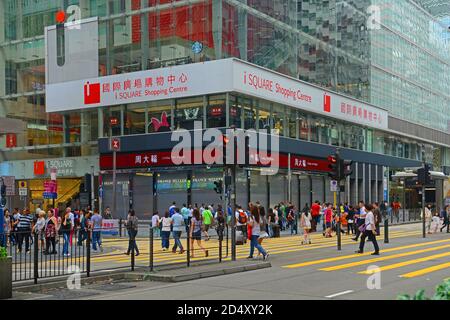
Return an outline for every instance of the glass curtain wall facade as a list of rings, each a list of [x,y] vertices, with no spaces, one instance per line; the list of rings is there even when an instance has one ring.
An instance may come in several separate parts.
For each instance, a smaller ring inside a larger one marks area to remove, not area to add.
[[[138,105],[124,105],[88,111],[50,114],[45,112],[45,54],[44,27],[55,24],[55,13],[72,5],[79,6],[82,19],[99,16],[99,76],[131,72],[229,57],[236,57],[271,69],[369,102],[389,110],[392,115],[447,132],[449,123],[450,62],[447,29],[413,1],[363,0],[338,1],[298,0],[116,0],[54,0],[50,1],[2,0],[0,4],[0,116],[22,120],[26,125],[26,131],[16,134],[15,144],[9,145],[5,136],[0,137],[0,161],[54,157],[95,155],[98,138],[102,136],[153,132],[148,120],[165,110],[172,129],[186,126],[195,118],[202,118],[206,128],[227,126],[225,114],[225,95]],[[279,135],[416,159],[422,148],[414,141],[389,134],[315,116],[264,101],[255,101],[246,97],[232,97],[229,120],[246,128],[276,128]],[[197,41],[203,45],[203,50],[196,55],[191,46]],[[379,10],[381,24],[373,21],[373,10]]]

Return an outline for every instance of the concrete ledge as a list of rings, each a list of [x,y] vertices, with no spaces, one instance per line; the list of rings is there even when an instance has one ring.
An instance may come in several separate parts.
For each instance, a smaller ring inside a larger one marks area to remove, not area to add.
[[[214,270],[196,271],[191,269],[192,273],[178,274],[169,274],[149,273],[144,276],[146,280],[154,281],[167,282],[180,282],[212,277],[237,273],[249,271],[253,271],[257,270],[271,267],[271,262],[264,262],[262,263],[255,263],[248,265],[225,267],[220,269]],[[137,276],[132,274],[131,276]]]

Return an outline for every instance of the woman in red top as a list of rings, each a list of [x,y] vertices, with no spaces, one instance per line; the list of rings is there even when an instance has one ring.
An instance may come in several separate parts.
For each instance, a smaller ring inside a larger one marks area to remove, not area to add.
[[[326,227],[325,236],[326,238],[331,237],[332,237],[332,215],[333,217],[332,205],[330,204],[328,204],[327,208],[325,211],[325,215],[324,215]]]

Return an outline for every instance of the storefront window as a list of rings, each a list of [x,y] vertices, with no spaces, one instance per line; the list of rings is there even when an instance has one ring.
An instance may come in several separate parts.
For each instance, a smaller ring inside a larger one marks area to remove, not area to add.
[[[178,99],[176,100],[175,119],[175,125],[176,129],[194,130],[194,121],[199,121],[203,127],[203,97],[194,97],[196,98]]]
[[[285,113],[284,106],[282,105],[274,104],[273,106],[272,113],[272,117],[274,125],[275,134],[279,135],[284,136],[285,120]]]
[[[104,110],[104,136],[117,136],[121,135],[121,125],[122,127],[121,118],[121,112],[122,106],[118,106],[116,107],[112,107],[106,110]]]
[[[298,112],[297,117],[298,124],[299,130],[299,138],[302,140],[308,140],[308,134],[310,129],[308,124],[308,120],[306,115],[302,113]]]
[[[226,127],[226,108],[225,95],[220,95],[216,96],[208,96],[207,117],[207,128],[217,128]]]
[[[264,101],[259,101],[258,110],[258,119],[259,117],[258,129],[264,131],[269,131],[272,127],[272,125],[270,115],[270,105],[268,102]]]
[[[131,106],[125,106],[125,111],[126,117],[125,122],[125,126],[124,130],[126,135],[141,134],[145,133],[145,114],[146,110],[145,108],[145,104],[135,104]]]
[[[287,108],[286,113],[288,128],[288,137],[292,138],[296,138],[296,134],[297,118],[297,113],[295,109],[288,107]]]
[[[171,127],[171,118],[172,100],[164,100],[160,101],[154,102],[147,104],[148,116],[148,125],[147,123],[149,133],[158,132],[163,132],[170,131]]]
[[[234,126],[237,128],[241,128],[241,118],[242,106],[236,102],[238,98],[235,96],[231,95],[229,96],[230,102],[229,100],[230,108],[230,116],[229,114],[230,122],[230,126]]]
[[[252,100],[247,98],[239,98],[239,102],[242,102],[242,107],[244,111],[244,128],[247,129],[255,129],[256,127],[256,111],[252,104]]]

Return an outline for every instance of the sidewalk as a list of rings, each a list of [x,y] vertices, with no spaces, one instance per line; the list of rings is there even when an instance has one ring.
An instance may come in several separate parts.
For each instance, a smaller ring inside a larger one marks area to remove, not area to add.
[[[145,281],[157,282],[168,282],[173,283],[232,274],[262,269],[271,267],[271,263],[264,261],[254,261],[239,260],[230,262],[203,264],[186,268],[180,268],[164,270],[156,272],[151,272],[141,269],[139,271],[131,272],[117,271],[106,275],[94,276],[89,278],[83,277],[81,280],[81,288],[76,290],[71,290],[67,288],[67,279],[39,284],[14,288],[12,300],[30,299],[35,300],[45,299],[47,300],[62,299],[77,299],[83,297],[99,295],[103,293],[118,290],[127,289],[135,287],[134,283]]]

